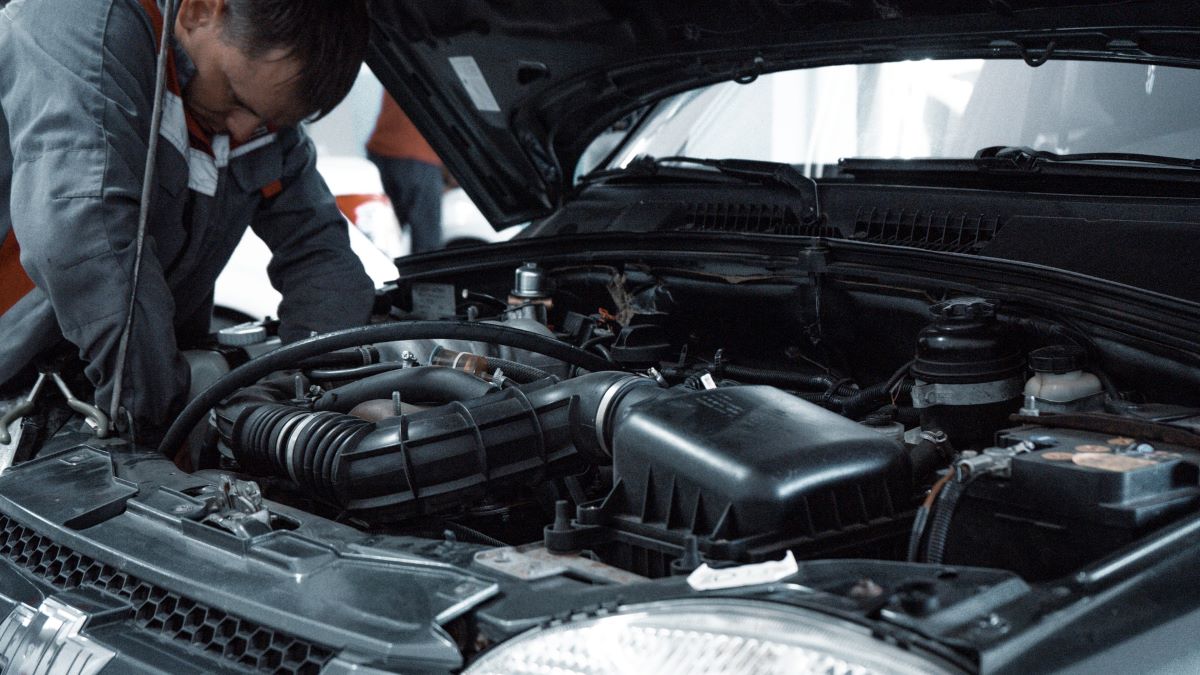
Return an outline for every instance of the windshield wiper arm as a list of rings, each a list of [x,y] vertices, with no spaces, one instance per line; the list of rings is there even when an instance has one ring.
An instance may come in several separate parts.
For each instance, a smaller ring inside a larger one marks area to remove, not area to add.
[[[633,160],[623,169],[606,171],[591,175],[589,179],[609,177],[617,175],[656,175],[661,168],[671,164],[688,164],[712,168],[724,175],[763,184],[781,185],[794,191],[804,199],[801,210],[801,220],[807,224],[819,221],[821,214],[818,185],[816,180],[806,175],[795,167],[787,163],[740,159],[716,159],[680,156],[669,156],[657,158],[647,155],[640,155]]]
[[[1127,162],[1153,165],[1200,169],[1200,159],[1189,159],[1176,157],[1135,153],[1100,152],[1090,153],[1061,154],[1043,150],[1036,150],[1026,147],[1004,146],[994,146],[980,149],[975,156],[975,160],[988,163],[988,168],[1008,168],[1022,170],[1036,170],[1038,166],[1044,163],[1063,163],[1105,161]],[[995,166],[992,162],[1001,163],[1000,167]]]

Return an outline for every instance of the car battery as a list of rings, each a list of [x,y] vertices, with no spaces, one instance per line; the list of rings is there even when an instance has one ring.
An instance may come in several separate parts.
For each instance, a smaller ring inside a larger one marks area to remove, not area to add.
[[[1200,507],[1200,452],[1179,447],[1104,434],[1029,426],[1000,433],[997,446],[1011,446],[1025,441],[1037,450],[1014,457],[1009,475],[984,475],[969,484],[957,505],[947,539],[944,563],[983,566],[1011,569],[1031,581],[1052,579],[1071,573]]]

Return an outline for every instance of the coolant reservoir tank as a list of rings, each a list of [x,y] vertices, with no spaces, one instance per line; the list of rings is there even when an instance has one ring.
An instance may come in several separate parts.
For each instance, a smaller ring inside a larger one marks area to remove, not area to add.
[[[1096,375],[1083,370],[1087,353],[1083,348],[1071,345],[1062,345],[1041,348],[1030,353],[1029,364],[1035,374],[1025,385],[1024,392],[1027,402],[1031,396],[1038,401],[1059,404],[1071,404],[1095,398],[1103,393],[1102,383]]]

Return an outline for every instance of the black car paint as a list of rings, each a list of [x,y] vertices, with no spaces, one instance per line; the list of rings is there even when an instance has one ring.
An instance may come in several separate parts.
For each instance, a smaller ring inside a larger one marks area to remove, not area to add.
[[[621,113],[681,88],[798,65],[950,54],[1038,58],[1053,40],[1055,54],[1129,58],[1165,63],[1193,63],[1192,32],[1196,11],[1177,3],[1073,3],[1071,9],[1045,9],[1050,3],[994,3],[968,18],[939,16],[945,3],[893,3],[899,15],[913,7],[917,19],[878,15],[881,3],[820,3],[823,42],[807,40],[818,27],[793,27],[751,48],[739,41],[761,21],[787,11],[772,3],[747,3],[742,34],[707,33],[702,22],[663,31],[677,39],[644,64],[572,64],[570,59],[512,59],[512,44],[481,47],[517,86],[514,104],[492,118],[464,111],[452,78],[431,78],[417,63],[499,34],[553,35],[558,27],[488,15],[474,16],[452,2],[427,21],[409,4],[376,2],[377,31],[372,64],[465,179],[464,184],[498,223],[542,216],[572,200],[513,243],[409,258],[398,264],[404,283],[499,277],[529,258],[550,266],[622,268],[673,278],[716,280],[754,292],[778,284],[811,301],[818,287],[834,295],[840,284],[895,285],[935,293],[974,292],[1038,314],[1059,316],[1084,325],[1111,356],[1108,366],[1151,390],[1166,374],[1200,392],[1199,306],[1194,278],[1175,273],[1157,277],[1160,294],[1100,279],[1113,262],[1074,271],[1060,259],[994,259],[967,252],[915,250],[903,242],[863,242],[848,232],[817,231],[800,235],[664,231],[652,212],[634,213],[639,189],[662,196],[662,186],[596,186],[574,193],[565,176],[587,138]],[[462,542],[373,535],[295,510],[271,505],[285,521],[278,531],[251,543],[191,521],[196,489],[212,484],[210,475],[184,475],[158,455],[79,437],[46,449],[42,457],[0,476],[0,507],[4,520],[0,588],[7,599],[35,606],[48,595],[64,591],[95,610],[88,634],[122,649],[114,668],[123,672],[198,672],[223,668],[227,642],[214,651],[171,631],[166,621],[94,595],[52,564],[73,554],[106,561],[127,577],[227,610],[244,624],[272,628],[319,651],[413,672],[443,672],[461,667],[465,621],[493,644],[533,627],[641,602],[697,595],[679,579],[621,587],[591,585],[566,577],[525,584],[470,564],[480,546]],[[970,671],[1039,672],[1091,662],[1113,670],[1171,668],[1189,648],[1200,606],[1200,589],[1187,582],[1200,559],[1200,521],[1193,516],[1067,578],[1033,586],[1007,572],[874,561],[802,561],[799,574],[775,584],[727,594],[812,608],[861,623],[889,642],[929,650]],[[1038,213],[1045,207],[1022,202],[1022,183],[974,182],[972,195],[915,189],[921,180],[863,175],[843,193],[880,200],[972,199],[998,211]],[[1127,202],[1104,195],[1097,181],[1046,194],[1046,200],[1077,204],[1076,221],[1091,223],[1095,209],[1152,215],[1155,222],[1177,223],[1166,240],[1184,242],[1195,207],[1179,194],[1158,195],[1148,211],[1133,193]],[[632,3],[591,3],[578,23],[589,32],[618,13],[637,13]],[[767,188],[703,185],[733,202],[779,198]],[[1082,231],[1082,243],[1098,247],[1109,235],[1138,236],[1115,216],[1107,227]],[[879,596],[851,600],[847,590],[865,578],[886,590]],[[466,583],[480,593],[448,613],[457,588]],[[1121,189],[1173,192],[1169,179],[1140,188],[1115,178]],[[15,535],[18,527],[36,530],[43,544],[33,548]],[[1172,265],[1188,270],[1191,249],[1174,246]],[[540,3],[516,3],[525,17],[539,15]],[[1065,32],[1053,26],[1071,22],[1098,27]],[[838,196],[826,196],[826,208],[838,210]],[[404,34],[404,46],[383,39]],[[1023,188],[1046,190],[1041,179]]]
[[[782,3],[768,1],[691,3],[585,0],[565,6],[548,0],[526,0],[502,4],[459,1],[426,4],[402,0],[375,0],[372,5],[375,26],[369,64],[443,158],[485,216],[498,227],[548,215],[568,201],[575,165],[593,137],[630,112],[675,93],[722,81],[751,80],[764,73],[822,65],[895,61],[916,58],[1010,58],[1036,63],[1047,58],[1100,58],[1184,66],[1200,64],[1200,9],[1191,3],[1165,1],[1117,2],[1110,0],[1008,0],[1001,2],[948,3],[931,0],[861,0]],[[448,57],[472,56],[495,96],[499,111],[479,111],[469,98]]]

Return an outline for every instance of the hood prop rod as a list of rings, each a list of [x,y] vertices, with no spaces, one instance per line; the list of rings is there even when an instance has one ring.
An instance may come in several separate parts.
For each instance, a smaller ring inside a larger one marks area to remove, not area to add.
[[[133,440],[134,429],[132,419],[126,420],[121,405],[124,383],[124,374],[127,367],[129,345],[134,319],[152,194],[155,183],[157,152],[163,114],[166,73],[171,40],[178,7],[178,0],[167,0],[157,60],[154,99],[148,142],[147,157],[143,181],[136,238],[136,249],[128,309],[118,348],[113,394],[110,406],[109,418],[118,429],[125,422]]]

